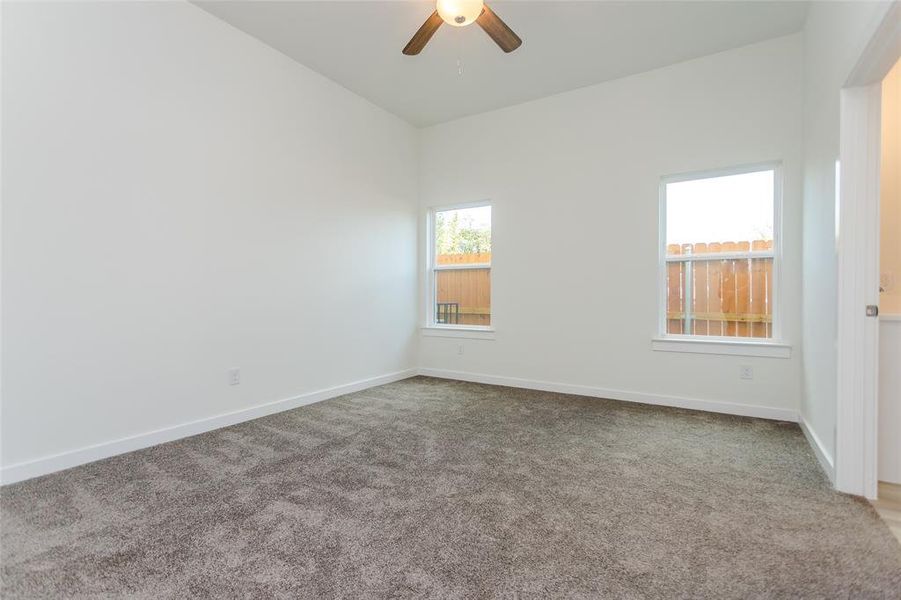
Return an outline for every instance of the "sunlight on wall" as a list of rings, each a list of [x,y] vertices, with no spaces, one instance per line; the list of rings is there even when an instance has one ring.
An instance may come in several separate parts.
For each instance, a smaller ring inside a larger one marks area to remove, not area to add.
[[[880,310],[882,314],[901,314],[901,59],[883,80],[882,103],[882,143],[880,229],[880,286],[885,290],[880,295]]]

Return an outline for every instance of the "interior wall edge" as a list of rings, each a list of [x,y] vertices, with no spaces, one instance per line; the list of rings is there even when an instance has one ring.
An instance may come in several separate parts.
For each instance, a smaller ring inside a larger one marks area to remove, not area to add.
[[[833,458],[815,432],[806,421],[803,415],[799,415],[799,424],[801,429],[813,451],[820,465],[832,484],[834,484],[834,478],[835,474]]]
[[[837,387],[838,260],[836,246],[836,162],[839,158],[840,90],[847,85],[866,48],[875,48],[870,43],[892,7],[892,2],[823,2],[810,4],[803,32],[803,107],[802,276],[801,342],[802,374],[801,411],[811,432],[816,432],[820,441],[834,457],[838,456],[836,437],[838,394]]]
[[[597,387],[487,374],[429,368],[419,368],[418,375],[478,383],[600,398],[629,402],[741,416],[753,417],[797,423],[800,415],[795,410],[777,407],[757,406],[713,400]]]
[[[208,432],[337,397],[405,379],[417,375],[417,369],[410,368],[262,404],[139,434],[11,465],[0,468],[0,485],[7,485],[138,450]]]

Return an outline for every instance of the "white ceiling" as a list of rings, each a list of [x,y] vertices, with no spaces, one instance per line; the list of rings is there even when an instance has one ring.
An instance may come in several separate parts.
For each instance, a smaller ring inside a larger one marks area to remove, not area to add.
[[[459,28],[442,25],[420,56],[403,56],[401,49],[434,8],[434,0],[385,1],[324,1],[196,0],[197,5],[416,126],[426,126],[653,69],[689,59],[796,32],[802,29],[808,5],[797,1],[524,1],[497,0],[488,2],[498,15],[524,40],[522,47],[509,55],[503,53],[477,25]],[[463,75],[458,74],[458,60],[462,63]]]

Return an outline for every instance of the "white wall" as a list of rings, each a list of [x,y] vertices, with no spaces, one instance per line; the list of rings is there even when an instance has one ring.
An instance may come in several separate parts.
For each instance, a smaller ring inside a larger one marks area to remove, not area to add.
[[[416,132],[412,127],[188,3],[3,3],[3,147],[2,296],[3,339],[2,466],[6,467],[309,392],[415,367],[417,294]],[[239,387],[226,384],[226,370],[240,366],[243,378]]]
[[[820,2],[811,4],[804,32],[804,113],[803,252],[803,392],[801,412],[803,418],[823,445],[822,449],[830,460],[835,455],[836,381],[837,272],[835,226],[835,163],[839,156],[839,93],[891,3],[863,2]]]
[[[621,392],[618,396],[647,399],[654,395],[777,409],[768,414],[795,415],[800,403],[801,113],[801,36],[793,35],[524,104],[432,127],[423,131],[420,182],[422,208],[487,199],[493,200],[493,322],[497,331],[495,341],[422,337],[420,366],[429,369],[571,384]],[[784,166],[784,245],[783,280],[785,337],[795,348],[791,359],[784,359],[672,353],[650,350],[657,324],[658,184],[663,175],[780,159]],[[739,365],[754,366],[754,381],[739,380]]]

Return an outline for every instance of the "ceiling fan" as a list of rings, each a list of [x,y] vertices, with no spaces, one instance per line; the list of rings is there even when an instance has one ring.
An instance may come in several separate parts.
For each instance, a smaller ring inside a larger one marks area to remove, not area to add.
[[[403,55],[415,55],[419,54],[442,23],[447,23],[452,26],[461,27],[476,23],[493,39],[504,52],[509,53],[516,49],[522,44],[522,40],[481,0],[437,0],[436,10],[432,13],[403,49]]]

